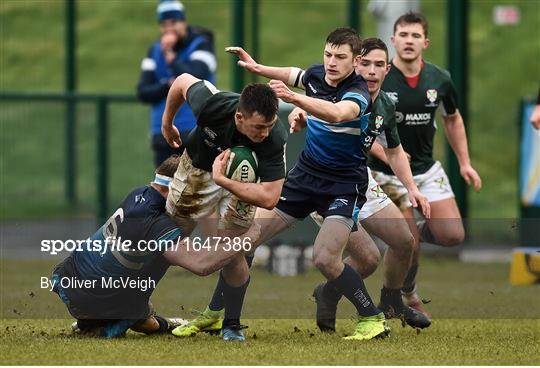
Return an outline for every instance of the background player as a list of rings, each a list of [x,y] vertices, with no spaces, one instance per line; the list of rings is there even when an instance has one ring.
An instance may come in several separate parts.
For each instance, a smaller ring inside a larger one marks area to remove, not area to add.
[[[446,136],[459,162],[461,174],[465,181],[477,191],[481,190],[481,179],[471,165],[463,120],[457,106],[457,94],[448,72],[424,60],[421,54],[429,45],[427,20],[420,14],[410,12],[396,19],[392,41],[397,54],[392,61],[390,70],[381,88],[396,102],[396,120],[401,141],[404,149],[410,156],[411,169],[417,186],[428,199],[431,207],[431,218],[426,220],[425,226],[418,228],[414,219],[414,214],[406,190],[396,177],[389,166],[380,146],[374,145],[371,156],[368,162],[375,178],[382,188],[403,212],[415,237],[415,249],[411,266],[403,290],[405,302],[412,307],[426,314],[416,290],[416,276],[418,268],[420,239],[445,246],[456,246],[464,240],[464,231],[459,211],[450,185],[441,163],[433,159],[433,141],[436,128],[435,121],[435,112],[441,105]]]

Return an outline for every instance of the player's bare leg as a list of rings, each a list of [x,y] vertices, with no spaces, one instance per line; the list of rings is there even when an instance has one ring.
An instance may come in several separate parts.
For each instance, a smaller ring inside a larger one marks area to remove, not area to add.
[[[384,286],[391,289],[401,289],[408,271],[415,241],[399,209],[393,204],[389,204],[381,210],[361,222],[361,224],[368,232],[384,241],[389,247],[384,256]]]
[[[381,255],[377,246],[369,234],[360,226],[357,231],[351,232],[347,243],[346,250],[348,255],[343,262],[348,264],[359,273],[365,279],[375,272],[380,261]]]
[[[418,229],[414,217],[412,209],[408,209],[404,214],[408,219],[411,230],[415,232],[416,247],[413,253],[411,265],[403,290],[403,297],[406,304],[427,315],[427,312],[417,291],[416,277],[419,263],[420,246],[419,245],[420,240],[443,246],[453,246],[461,244],[464,238],[464,230],[460,213],[454,198],[442,199],[444,200],[430,202],[431,210],[431,218],[426,220],[426,222],[422,229]]]
[[[355,332],[346,339],[361,340],[366,340],[376,337],[387,336],[389,331],[383,315],[373,303],[366,289],[360,274],[342,260],[343,251],[348,241],[352,224],[350,223],[351,219],[336,216],[332,216],[325,219],[315,241],[313,253],[314,264],[329,281],[324,285],[328,294],[334,294],[333,299],[339,299],[339,295],[343,295],[357,308],[358,322]]]
[[[363,279],[371,275],[376,269],[380,260],[380,253],[376,245],[370,236],[361,226],[355,231],[350,233],[347,243],[346,248],[348,255],[343,262],[349,265],[360,274]],[[313,296],[317,304],[316,313],[316,319],[319,329],[323,332],[334,332],[336,323],[337,305],[341,298],[341,294],[336,294],[332,288],[325,282],[318,285],[313,292]]]
[[[457,246],[463,242],[465,235],[463,224],[457,204],[454,198],[449,198],[443,200],[430,202],[431,210],[431,218],[426,220],[426,223],[432,236],[432,240],[435,244],[448,247],[453,246]]]
[[[385,254],[383,267],[384,273],[383,289],[381,291],[381,304],[378,306],[384,311],[387,316],[391,316],[403,318],[408,325],[417,328],[426,328],[432,323],[427,316],[403,304],[401,292],[408,272],[415,243],[415,239],[408,227],[408,222],[404,219],[399,210],[393,203],[391,203],[362,222],[362,226],[371,234],[377,236],[387,244],[388,248]]]

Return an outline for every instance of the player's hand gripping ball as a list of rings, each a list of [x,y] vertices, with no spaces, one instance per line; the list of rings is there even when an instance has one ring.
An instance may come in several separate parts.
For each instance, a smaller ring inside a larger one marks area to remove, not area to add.
[[[256,154],[249,148],[245,146],[236,146],[231,149],[228,164],[226,170],[226,176],[231,179],[236,181],[252,183],[257,182],[258,178],[257,169],[258,171],[258,162]]]

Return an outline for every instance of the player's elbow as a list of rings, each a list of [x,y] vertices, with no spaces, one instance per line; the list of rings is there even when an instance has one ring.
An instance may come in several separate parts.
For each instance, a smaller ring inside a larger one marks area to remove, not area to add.
[[[338,110],[331,114],[328,119],[330,122],[337,123],[341,123],[347,121],[352,120],[351,118],[350,120],[348,114],[343,113],[342,111],[338,109]]]
[[[354,119],[358,116],[358,111],[356,111],[348,106],[335,106],[335,108],[332,114],[332,121],[336,123],[340,123],[350,121]]]
[[[200,276],[205,277],[210,275],[215,272],[215,267],[209,263],[205,262],[201,262],[190,269],[190,271],[198,276]]]
[[[271,195],[273,196],[268,196],[262,200],[262,201],[261,205],[258,206],[268,210],[272,210],[277,204],[279,201],[279,195],[277,196]]]

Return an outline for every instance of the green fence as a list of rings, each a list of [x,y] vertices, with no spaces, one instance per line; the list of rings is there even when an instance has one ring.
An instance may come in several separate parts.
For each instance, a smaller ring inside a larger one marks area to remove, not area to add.
[[[130,95],[90,94],[60,94],[13,93],[1,92],[0,96],[1,128],[2,204],[1,219],[18,219],[71,216],[95,216],[99,222],[107,216],[110,209],[117,205],[126,193],[134,187],[149,182],[152,178],[153,166],[149,135],[149,108]],[[303,135],[294,135],[288,145],[288,165],[294,162],[303,145]],[[74,121],[67,120],[71,103],[75,111]],[[285,122],[289,108],[283,108],[280,115]]]
[[[152,172],[152,161],[148,135],[149,108],[139,103],[133,96],[116,95],[0,93],[2,139],[1,143],[2,187],[2,219],[35,218],[71,215],[106,217],[108,209],[117,204],[128,190],[151,180]],[[71,103],[75,108],[75,119],[70,123],[66,118]]]

